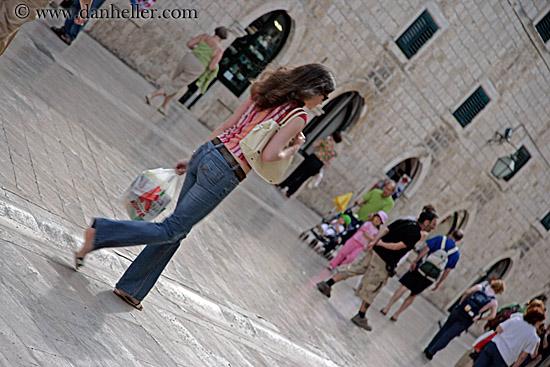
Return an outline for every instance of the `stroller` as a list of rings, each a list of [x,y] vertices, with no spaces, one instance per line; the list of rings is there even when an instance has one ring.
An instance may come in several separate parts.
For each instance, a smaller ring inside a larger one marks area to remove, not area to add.
[[[298,237],[303,241],[309,241],[309,246],[325,257],[330,260],[336,252],[358,229],[363,223],[354,216],[352,212],[352,208],[350,208],[328,219],[323,219],[321,223],[301,233]],[[349,218],[349,223],[345,226],[344,230],[331,236],[323,233],[322,226],[324,224],[330,225],[330,223],[344,215]]]

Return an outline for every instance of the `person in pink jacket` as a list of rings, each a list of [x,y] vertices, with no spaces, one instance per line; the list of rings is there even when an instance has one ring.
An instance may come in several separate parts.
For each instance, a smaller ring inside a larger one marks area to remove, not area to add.
[[[350,239],[346,242],[342,248],[329,264],[330,268],[334,269],[338,266],[348,264],[354,261],[357,256],[364,250],[366,246],[376,235],[380,227],[387,219],[387,214],[381,210],[374,214],[372,220],[364,223]]]

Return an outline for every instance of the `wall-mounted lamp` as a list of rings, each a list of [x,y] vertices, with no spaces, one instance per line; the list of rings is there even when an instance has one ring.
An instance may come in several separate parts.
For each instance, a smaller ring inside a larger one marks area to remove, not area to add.
[[[509,156],[504,156],[506,157],[501,157],[497,160],[492,169],[491,172],[497,179],[501,179],[509,175],[513,172],[514,172],[515,165],[515,161]]]

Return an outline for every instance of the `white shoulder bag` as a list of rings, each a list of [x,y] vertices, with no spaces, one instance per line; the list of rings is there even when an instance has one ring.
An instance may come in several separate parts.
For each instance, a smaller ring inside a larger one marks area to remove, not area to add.
[[[302,107],[294,109],[283,118],[280,122],[270,119],[262,122],[254,127],[245,137],[240,140],[240,147],[245,157],[249,164],[256,173],[265,180],[273,184],[281,182],[284,176],[285,171],[287,170],[291,163],[293,155],[275,162],[264,163],[262,158],[262,154],[264,149],[275,134],[289,122],[292,118],[307,114]],[[287,146],[291,145],[289,141]]]

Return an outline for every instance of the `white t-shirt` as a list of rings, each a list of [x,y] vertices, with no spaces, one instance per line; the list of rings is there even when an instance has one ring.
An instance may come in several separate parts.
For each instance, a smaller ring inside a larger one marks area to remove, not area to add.
[[[503,333],[498,333],[492,340],[496,345],[504,361],[509,365],[511,365],[516,362],[522,351],[530,354],[534,353],[537,344],[540,340],[537,335],[535,327],[522,319],[524,318],[514,317],[498,325],[503,329]]]

